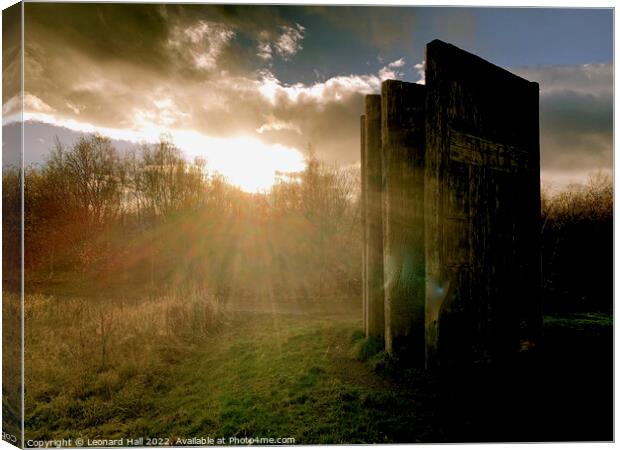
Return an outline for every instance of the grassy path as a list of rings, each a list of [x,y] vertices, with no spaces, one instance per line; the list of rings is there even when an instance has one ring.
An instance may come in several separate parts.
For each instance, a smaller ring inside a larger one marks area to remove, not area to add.
[[[125,357],[102,372],[61,365],[39,368],[45,379],[32,378],[26,421],[31,438],[158,438],[174,445],[192,444],[192,438],[224,438],[227,444],[232,437],[294,438],[296,444],[345,443],[611,440],[612,396],[611,315],[561,316],[546,318],[545,347],[537,359],[529,358],[507,368],[480,366],[445,370],[434,375],[406,368],[376,372],[355,357],[355,337],[362,324],[343,315],[329,316],[248,312],[234,312],[227,323],[206,337],[186,344],[164,340],[148,351],[141,347],[150,362],[135,366],[127,355],[140,356],[140,346],[124,344]],[[136,341],[141,346],[149,345],[146,336]]]
[[[238,319],[219,334],[206,340],[202,350],[176,370],[175,385],[158,403],[158,407],[151,412],[152,420],[144,432],[173,439],[199,436],[224,437],[241,436],[274,437],[293,437],[297,443],[392,442],[414,434],[418,418],[414,412],[429,410],[413,403],[413,398],[395,390],[395,386],[373,373],[366,364],[356,360],[352,354],[352,335],[360,325],[357,321],[304,319],[287,316],[256,315]],[[427,432],[420,426],[421,440]],[[398,418],[394,416],[394,408],[399,410]],[[409,408],[411,413],[402,415]]]
[[[226,437],[236,436],[293,437],[297,443],[348,443],[579,440],[611,439],[611,368],[609,359],[611,323],[608,316],[548,318],[546,353],[539,360],[522,362],[518,367],[449,371],[431,376],[412,370],[380,376],[355,358],[352,337],[362,324],[348,319],[305,319],[293,316],[257,314],[241,316],[221,333],[206,341],[203,349],[178,370],[175,384],[152,413],[153,420],[149,430],[172,438],[197,436]]]

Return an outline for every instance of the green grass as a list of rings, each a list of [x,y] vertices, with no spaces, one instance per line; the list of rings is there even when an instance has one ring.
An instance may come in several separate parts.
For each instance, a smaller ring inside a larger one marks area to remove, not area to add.
[[[328,321],[259,315],[239,319],[230,324],[227,330],[205,342],[205,346],[177,371],[175,386],[163,396],[142,429],[127,428],[129,433],[165,436],[176,442],[177,438],[197,435],[217,437],[294,437],[296,443],[340,443],[393,442],[398,435],[385,434],[407,426],[407,421],[401,416],[396,424],[392,413],[399,405],[399,395],[364,364],[351,356],[350,336],[359,325],[356,321]]]
[[[564,314],[558,315],[548,315],[544,317],[544,323],[547,328],[554,327],[558,327],[571,329],[579,331],[595,331],[602,329],[611,329],[613,326],[613,315],[609,313],[599,312],[591,312],[587,313]]]
[[[227,319],[227,323],[217,331],[192,342],[160,337],[140,350],[128,335],[120,347],[110,344],[109,359],[105,367],[100,362],[96,325],[91,331],[96,336],[78,336],[72,328],[54,329],[49,320],[42,321],[32,333],[49,334],[48,344],[31,341],[26,415],[27,439],[76,438],[135,438],[145,436],[171,439],[198,437],[293,437],[296,443],[340,443],[395,442],[419,432],[422,441],[428,430],[416,424],[430,409],[414,405],[414,397],[402,395],[403,391],[376,374],[369,365],[358,359],[352,338],[361,325],[358,320],[336,319],[309,319],[297,316],[244,313]],[[38,359],[62,341],[73,343],[50,353],[42,361]],[[80,339],[93,339],[82,354]],[[146,343],[144,335],[135,342]],[[35,327],[37,314],[32,314]]]
[[[604,356],[592,358],[591,346],[600,347],[611,333],[611,315],[546,316],[547,341],[556,347],[545,350],[556,358],[541,357],[537,367],[524,367],[507,375],[485,371],[432,374],[402,367],[386,356],[377,342],[363,338],[360,321],[341,317],[310,318],[298,315],[247,313],[225,315],[217,330],[186,320],[196,309],[194,302],[182,307],[177,303],[125,305],[118,319],[120,328],[111,327],[106,364],[102,362],[97,306],[85,311],[81,303],[56,305],[51,298],[37,298],[26,311],[32,327],[27,334],[27,386],[26,415],[27,439],[81,438],[165,438],[172,444],[183,444],[178,439],[235,437],[294,438],[297,444],[331,443],[449,442],[491,440],[531,440],[558,439],[570,432],[595,440],[603,431],[605,414],[596,398],[606,399],[607,382],[591,383],[607,370]],[[524,415],[541,413],[540,420],[527,427],[513,427]],[[588,363],[603,370],[575,370],[584,354],[591,355]],[[79,327],[74,319],[76,310],[92,319]],[[586,327],[596,339],[581,340],[581,328]],[[181,333],[183,323],[191,324],[192,333]],[[174,332],[164,325],[175,317]],[[548,417],[557,417],[557,424],[548,423]],[[583,341],[582,349],[572,346]]]
[[[26,439],[74,438],[82,434],[86,437],[108,437],[123,432],[128,424],[137,421],[156,405],[160,396],[171,389],[175,369],[194,354],[200,343],[220,327],[217,303],[210,297],[198,292],[185,296],[163,296],[154,300],[133,301],[108,299],[104,301],[81,298],[61,298],[39,295],[27,295],[25,305],[25,373],[26,387],[25,410]]]

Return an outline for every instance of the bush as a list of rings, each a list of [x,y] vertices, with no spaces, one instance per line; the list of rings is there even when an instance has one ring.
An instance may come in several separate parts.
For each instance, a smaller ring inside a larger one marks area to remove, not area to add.
[[[553,194],[543,191],[542,200],[542,268],[544,302],[546,311],[611,310],[613,299],[613,185],[611,176],[600,173],[591,177],[588,183],[569,187],[564,191]]]

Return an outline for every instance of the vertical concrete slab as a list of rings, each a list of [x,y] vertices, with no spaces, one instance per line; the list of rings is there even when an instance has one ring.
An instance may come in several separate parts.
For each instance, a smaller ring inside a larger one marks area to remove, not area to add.
[[[367,260],[368,294],[367,298],[368,306],[368,319],[367,336],[383,339],[384,335],[384,301],[383,278],[382,193],[381,140],[381,95],[367,95],[365,99],[365,153],[367,182],[366,186],[367,194],[366,210],[367,218]]]
[[[424,231],[424,192],[425,86],[393,80],[383,81],[381,94],[383,194],[383,235],[385,302],[385,350],[391,353],[395,349],[406,352],[416,364],[423,365],[425,352],[424,342],[425,274]]]
[[[367,259],[367,226],[366,213],[367,191],[366,186],[367,182],[366,175],[365,128],[365,115],[360,116],[360,162],[361,182],[360,205],[362,249],[362,265],[361,270],[362,288],[363,328],[366,335],[368,332],[368,285],[367,268],[368,264]]]
[[[449,362],[503,359],[518,349],[523,332],[536,335],[540,297],[539,219],[540,213],[538,86],[451,45],[435,40],[426,46],[426,86],[427,90],[426,121],[425,217],[427,281],[426,294],[426,333],[427,365]],[[520,329],[521,321],[529,323],[529,330]]]

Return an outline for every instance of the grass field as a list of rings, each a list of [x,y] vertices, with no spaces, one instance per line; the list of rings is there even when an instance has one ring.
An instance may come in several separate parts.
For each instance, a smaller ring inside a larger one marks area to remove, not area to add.
[[[308,315],[291,308],[272,308],[269,313],[250,308],[232,308],[215,314],[213,305],[198,311],[195,302],[174,297],[145,301],[96,303],[34,295],[27,310],[26,357],[26,439],[156,438],[175,445],[192,444],[191,438],[226,438],[236,437],[293,438],[297,444],[324,443],[443,442],[481,441],[612,440],[612,322],[609,314],[546,317],[545,342],[538,355],[526,355],[513,366],[501,368],[477,367],[428,374],[378,355],[360,361],[361,321],[355,318],[356,306],[329,314],[323,306]],[[203,319],[198,322],[183,314],[190,311]]]

